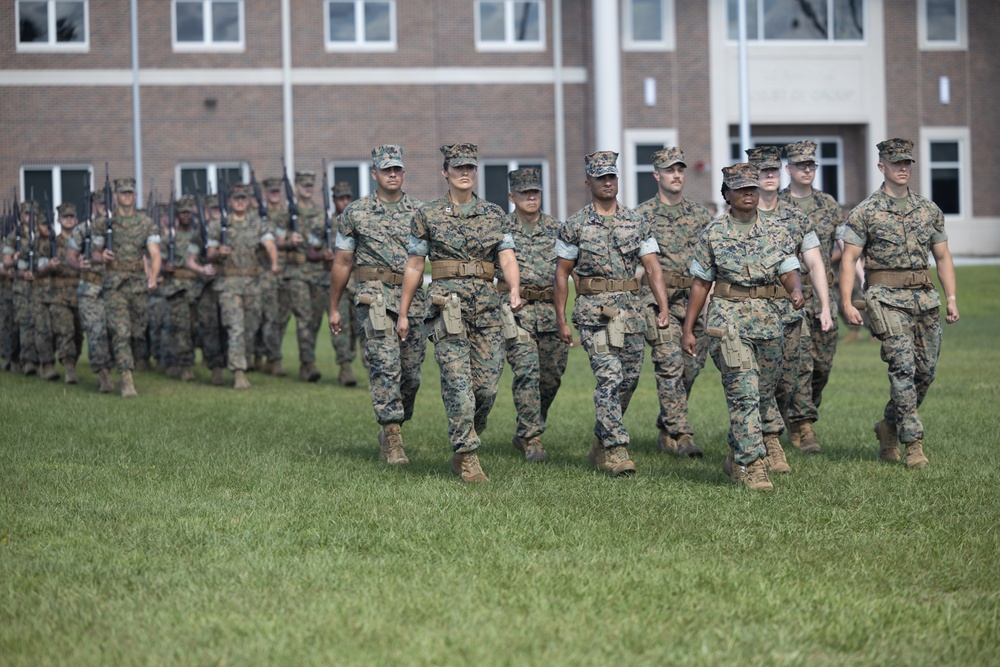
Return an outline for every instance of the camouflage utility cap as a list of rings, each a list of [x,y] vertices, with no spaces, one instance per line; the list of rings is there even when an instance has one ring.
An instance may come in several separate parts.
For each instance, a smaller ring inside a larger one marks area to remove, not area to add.
[[[758,170],[769,169],[777,169],[781,167],[780,149],[773,146],[758,146],[746,150],[749,162],[758,168]]]
[[[33,208],[37,211],[41,207],[37,201],[29,199],[25,199],[20,203],[19,208],[21,212],[27,212]]]
[[[522,192],[534,190],[540,191],[542,189],[540,169],[532,167],[514,170],[508,173],[509,188],[513,192]]]
[[[660,169],[664,169],[676,164],[681,164],[687,168],[684,153],[679,148],[670,146],[663,149],[652,154],[650,158],[654,167]]]
[[[738,163],[722,169],[725,184],[729,189],[734,190],[750,187],[759,187],[759,168],[752,164],[746,163]]]
[[[376,169],[386,169],[392,167],[404,167],[402,159],[403,153],[403,148],[398,145],[383,145],[372,149],[372,158],[373,164]]]
[[[618,176],[619,172],[616,163],[618,157],[618,153],[611,151],[598,151],[585,156],[586,174],[591,177],[599,177],[611,174]]]
[[[311,186],[315,185],[316,177],[315,171],[308,170],[304,171],[297,171],[295,175],[295,184],[306,186]]]
[[[251,186],[247,184],[237,183],[231,185],[228,193],[230,198],[248,198],[251,190]]]
[[[189,212],[194,212],[196,209],[196,203],[194,197],[190,196],[184,196],[177,200],[175,207],[176,213]]]
[[[892,162],[897,162],[906,160],[913,161],[913,142],[907,139],[901,138],[892,138],[876,144],[879,151],[879,158]]]
[[[70,202],[62,203],[58,208],[59,216],[77,216],[77,208],[75,204]]]
[[[350,183],[345,181],[342,181],[335,184],[331,189],[334,198],[337,198],[347,196],[353,196],[353,189]]]
[[[458,143],[460,144],[443,145],[440,148],[449,167],[454,167],[466,165],[478,166],[478,160],[477,156],[478,148],[477,144],[465,143]]]
[[[114,181],[115,192],[125,193],[130,192],[134,193],[136,190],[136,182],[134,178],[121,178]]]
[[[816,162],[816,153],[818,145],[811,141],[806,140],[787,144],[784,149],[788,161],[792,163],[807,162]]]
[[[203,203],[204,207],[213,207],[218,208],[219,204],[218,195],[209,195],[204,198]]]
[[[265,179],[262,184],[263,189],[268,192],[281,191],[283,188],[284,183],[282,178],[278,177],[271,177]]]

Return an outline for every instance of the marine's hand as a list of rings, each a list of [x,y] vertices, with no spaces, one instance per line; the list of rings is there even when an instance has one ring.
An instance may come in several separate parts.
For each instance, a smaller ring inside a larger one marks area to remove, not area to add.
[[[846,320],[848,324],[859,326],[864,324],[863,318],[857,308],[850,303],[844,303],[842,306],[842,311],[844,319]]]
[[[682,335],[681,342],[681,346],[684,352],[685,352],[691,356],[696,356],[697,352],[697,342],[693,332],[689,332],[685,331]]]
[[[819,317],[822,331],[827,332],[833,328],[833,321],[828,307],[820,311]]]
[[[957,322],[960,318],[959,311],[956,301],[950,299],[947,304],[946,322],[950,324]]]
[[[801,289],[795,289],[790,296],[790,297],[794,310],[801,310],[805,304],[805,300],[802,293]]]
[[[398,314],[397,321],[396,330],[398,335],[400,339],[405,341],[408,333],[408,317],[402,314]],[[332,313],[331,318],[332,320]]]
[[[339,311],[331,309],[328,320],[330,331],[334,334],[340,334],[342,326],[341,321],[341,317]]]
[[[572,331],[567,323],[559,323],[559,336],[560,340],[565,343],[571,345],[573,341],[572,336]]]

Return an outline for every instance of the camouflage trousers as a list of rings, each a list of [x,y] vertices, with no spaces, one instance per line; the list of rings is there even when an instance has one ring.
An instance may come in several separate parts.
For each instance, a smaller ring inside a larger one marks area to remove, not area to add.
[[[13,295],[15,325],[18,331],[18,341],[20,352],[20,361],[22,365],[29,363],[38,364],[38,357],[35,344],[32,303],[30,293],[19,292],[16,286]]]
[[[178,365],[176,351],[173,347],[169,329],[170,317],[169,306],[165,297],[157,291],[149,296],[148,301],[149,321],[147,331],[147,348],[150,356],[155,359],[161,368]]]
[[[924,438],[924,428],[917,412],[934,378],[941,347],[942,331],[938,308],[928,311],[916,314],[900,311],[911,332],[894,335],[881,336],[881,357],[888,365],[888,374],[890,382],[890,399],[884,410],[884,417],[888,423],[896,424],[900,443],[908,443]]]
[[[814,317],[814,309],[810,306],[804,317],[799,336],[799,356],[798,373],[785,414],[790,424],[805,421],[816,422],[818,418],[818,408],[820,404],[823,390],[828,382],[836,349],[838,333],[836,318],[830,331],[823,332],[818,317]]]
[[[758,369],[745,371],[727,366],[722,355],[721,342],[715,339],[710,340],[710,353],[720,372],[729,412],[730,426],[727,439],[738,464],[749,465],[766,454],[764,445],[762,424],[766,419],[768,409],[777,414],[774,398],[774,393],[780,371],[782,348],[782,338],[768,339],[743,339],[744,343],[749,344],[754,353]]]
[[[569,346],[559,338],[558,332],[532,332],[530,341],[521,343],[512,340],[506,342],[506,358],[513,371],[512,393],[517,415],[516,436],[527,440],[540,435],[544,432],[548,412],[561,384],[561,379],[567,367]]]
[[[449,439],[454,452],[473,452],[480,446],[480,436],[486,429],[488,417],[494,404],[504,363],[503,340],[501,327],[481,328],[466,326],[467,338],[451,338],[438,342],[435,346],[435,358],[440,368],[442,397],[448,421]]]
[[[395,331],[396,318],[389,312],[388,330],[375,332],[369,319],[369,306],[360,305],[358,310],[362,326],[367,329],[366,343],[364,353],[368,364],[371,399],[377,422],[381,425],[402,423],[411,419],[415,401],[420,385],[422,364],[425,358],[426,334],[424,325],[418,322],[411,326],[406,341],[400,341]]]
[[[786,427],[782,415],[788,418],[789,423],[801,421],[800,415],[805,409],[805,405],[795,402],[798,397],[796,390],[799,377],[803,351],[801,345],[803,319],[783,325],[783,336],[781,340],[781,357],[777,382],[774,391],[774,404],[768,411],[762,424],[763,432],[767,434],[781,434]]]
[[[197,319],[197,304],[188,291],[179,291],[167,298],[166,302],[169,312],[169,341],[168,346],[170,350],[171,364],[183,367],[193,366],[195,361],[194,342]]]
[[[203,359],[209,369],[222,368],[225,364],[223,333],[220,320],[218,292],[213,289],[211,285],[205,285],[198,299],[196,308],[198,327],[198,336],[201,343]]]
[[[313,323],[319,322],[313,316],[313,298],[308,281],[296,278],[282,280],[279,290],[279,339],[283,339],[285,330],[293,313],[295,315],[299,360],[302,364],[315,362],[316,337],[318,329],[318,323],[314,328]]]
[[[39,303],[35,310],[35,338],[40,364],[52,364],[56,359],[65,366],[68,362],[74,365],[79,357],[82,340],[82,334],[79,313],[76,307],[59,303]]]
[[[247,367],[247,350],[251,348],[252,344],[251,332],[256,331],[260,319],[259,296],[254,293],[247,293],[243,294],[227,291],[221,291],[218,295],[222,324],[226,332],[227,346],[227,368],[232,371],[238,370],[245,371]]]
[[[105,303],[102,296],[87,296],[80,294],[79,299],[79,310],[82,327],[86,334],[88,355],[91,369],[96,373],[102,370],[111,368],[111,361]]]
[[[145,286],[145,276],[137,274],[126,281],[117,289],[106,289],[104,295],[108,328],[111,335],[111,343],[118,371],[134,370],[134,359],[148,358],[148,349],[146,338],[148,323],[148,296]]]
[[[18,329],[14,315],[14,302],[11,284],[0,287],[0,357],[5,361],[14,361],[18,359],[20,349]]]
[[[608,347],[607,352],[596,352],[593,336],[604,328],[580,327],[580,341],[589,358],[591,368],[598,382],[593,395],[596,416],[594,433],[605,448],[629,445],[630,438],[623,424],[623,418],[638,383],[645,352],[644,334],[625,334],[623,348]]]
[[[272,362],[282,360],[282,335],[283,329],[280,324],[279,291],[280,278],[269,271],[262,271],[259,281],[261,313],[260,325],[254,336],[254,355],[260,357],[265,357]]]
[[[336,363],[350,362],[354,360],[356,355],[355,351],[359,346],[359,340],[361,349],[365,349],[365,340],[364,329],[357,326],[358,319],[360,315],[357,311],[352,299],[341,299],[340,310],[341,319],[345,324],[340,333],[336,334],[331,333],[330,340],[335,353]],[[324,310],[329,308],[327,303]]]
[[[702,318],[697,319],[693,328],[696,339],[698,354],[693,357],[684,353],[680,346],[682,322],[671,313],[670,323],[671,341],[663,343],[650,343],[654,373],[660,409],[657,421],[657,428],[675,437],[684,434],[693,434],[693,429],[688,420],[688,405],[687,400],[694,382],[704,364],[707,353],[707,338]]]

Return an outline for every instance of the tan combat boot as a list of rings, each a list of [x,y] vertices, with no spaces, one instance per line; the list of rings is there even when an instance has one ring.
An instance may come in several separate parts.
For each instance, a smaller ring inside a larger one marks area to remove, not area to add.
[[[380,458],[390,465],[401,465],[410,463],[404,449],[399,424],[386,424],[378,434],[378,441],[381,447]]]
[[[272,363],[271,375],[277,377],[287,377],[287,371],[283,367],[281,360],[277,360]]]
[[[755,491],[762,491],[769,492],[773,490],[773,486],[768,478],[765,465],[764,458],[762,457],[748,465],[733,464],[731,478],[734,483],[745,485],[749,489]]]
[[[874,431],[879,443],[879,458],[884,461],[889,462],[896,462],[900,461],[900,453],[897,430],[894,424],[889,423],[884,419],[876,423],[874,427]]]
[[[928,466],[929,462],[922,450],[922,440],[918,439],[906,444],[906,451],[905,464],[907,468],[923,468]]]
[[[814,430],[812,421],[806,420],[798,423],[799,427],[799,433],[800,441],[799,450],[804,453],[820,453],[821,449]]]
[[[139,359],[134,362],[135,371],[141,372],[145,372],[151,370],[151,365],[148,359]]]
[[[97,379],[98,383],[98,392],[104,394],[112,393],[114,386],[110,370],[105,368],[99,370]]]
[[[121,372],[120,380],[121,388],[121,398],[133,398],[138,396],[133,381],[132,370],[125,370]]]
[[[44,380],[49,381],[54,381],[59,379],[59,375],[54,364],[43,364],[39,372],[39,377]]]
[[[588,456],[595,466],[602,470],[609,472],[615,477],[635,474],[636,470],[634,462],[630,459],[626,447],[618,445],[605,449],[596,437]]]
[[[63,365],[65,370],[64,379],[65,384],[69,384],[74,385],[78,383],[78,380],[75,363],[71,362],[67,362]]]
[[[788,436],[790,445],[797,449],[801,448],[800,422],[787,422],[788,430]]]
[[[317,382],[321,378],[321,374],[318,370],[313,362],[305,363],[300,365],[299,376],[300,380],[306,382]]]
[[[692,434],[682,434],[676,439],[677,455],[680,457],[699,458],[703,457],[703,450],[694,442]]]
[[[22,371],[25,376],[30,376],[36,374],[38,369],[34,362],[29,361],[24,363],[22,367]]]
[[[225,382],[223,373],[223,369],[220,367],[211,369],[211,384],[214,386],[224,386]]]
[[[272,374],[273,368],[273,362],[269,361],[264,362],[259,370],[263,373],[268,375]]]
[[[258,356],[254,356],[252,363],[248,367],[247,371],[259,371],[263,370],[265,362],[261,356],[257,355]]]
[[[195,375],[192,366],[182,366],[180,374],[180,380],[186,382],[195,381]]]
[[[766,469],[774,473],[787,473],[791,472],[791,467],[787,462],[785,454],[779,440],[778,434],[764,434],[764,443],[766,450],[764,461]]]
[[[338,382],[343,386],[353,387],[357,385],[357,380],[353,368],[352,362],[348,361],[344,361],[340,363],[340,369],[338,377]]]
[[[233,390],[247,390],[251,388],[251,385],[246,376],[246,372],[238,369],[233,371],[234,379]]]
[[[660,430],[657,439],[657,446],[660,452],[671,454],[678,454],[678,445],[677,440],[672,437],[669,433],[663,430]]]
[[[452,462],[452,472],[456,475],[460,476],[464,482],[470,483],[489,482],[488,478],[482,469],[476,452],[457,452],[453,455]]]

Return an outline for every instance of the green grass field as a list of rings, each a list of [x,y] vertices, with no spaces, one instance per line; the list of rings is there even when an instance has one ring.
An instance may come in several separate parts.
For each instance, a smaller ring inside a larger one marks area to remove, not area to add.
[[[0,374],[0,665],[312,665],[595,665],[740,664],[765,665],[986,665],[1000,662],[1000,439],[997,434],[1000,374],[1000,266],[958,269],[961,322],[947,327],[938,377],[922,410],[930,468],[918,472],[878,462],[872,428],[887,398],[888,384],[876,343],[841,344],[817,428],[825,452],[815,457],[789,452],[794,473],[775,479],[775,494],[755,494],[732,486],[721,473],[728,422],[718,374],[709,361],[691,396],[692,419],[705,459],[680,461],[655,449],[656,398],[649,360],[626,420],[639,475],[617,480],[593,470],[586,458],[593,423],[592,378],[583,350],[575,348],[544,439],[551,461],[528,466],[510,444],[514,421],[508,368],[480,455],[490,484],[466,486],[450,474],[446,424],[430,345],[415,420],[403,428],[411,465],[393,470],[378,461],[377,430],[366,390],[337,387],[328,336],[321,333],[320,384],[251,375],[250,393],[210,387],[205,369],[190,387],[154,372],[137,374],[138,400],[98,395],[93,376],[82,366],[80,387]],[[292,336],[286,339],[288,367],[296,361]]]

